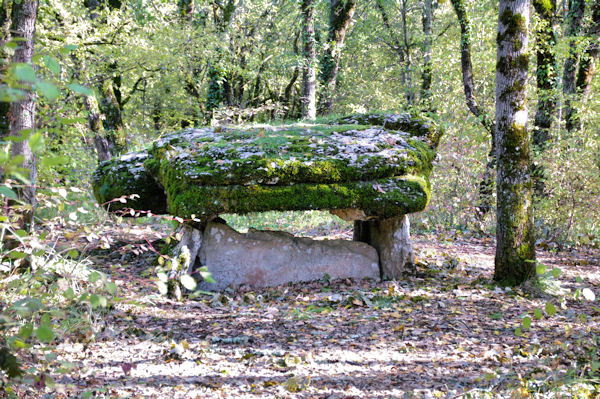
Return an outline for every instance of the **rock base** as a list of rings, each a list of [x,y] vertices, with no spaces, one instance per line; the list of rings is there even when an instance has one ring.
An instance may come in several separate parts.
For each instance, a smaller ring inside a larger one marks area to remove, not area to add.
[[[362,221],[358,220],[354,222],[354,240],[372,245],[378,251],[381,270],[381,278],[398,279],[403,277],[408,271],[414,267],[414,254],[412,247],[410,236],[410,226],[408,217],[405,215],[400,217],[381,220]]]
[[[288,233],[276,231],[262,231],[252,230],[244,234],[236,231],[227,225],[219,223],[208,223],[203,231],[186,226],[182,228],[183,237],[175,251],[189,251],[192,264],[196,266],[206,266],[216,283],[199,282],[198,289],[215,291],[242,285],[246,285],[254,288],[281,285],[286,283],[318,280],[327,275],[331,278],[352,278],[356,279],[371,278],[378,279],[380,275],[378,253],[372,246],[361,242],[342,240],[314,240],[307,238],[296,237]]]

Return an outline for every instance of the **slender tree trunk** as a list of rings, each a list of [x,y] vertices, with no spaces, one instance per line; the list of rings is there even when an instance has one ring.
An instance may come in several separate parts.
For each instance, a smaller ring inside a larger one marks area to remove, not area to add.
[[[356,10],[357,0],[330,0],[329,30],[327,40],[325,51],[321,59],[320,66],[320,74],[321,90],[318,108],[320,114],[330,114],[333,108],[334,97],[342,50],[346,34]]]
[[[495,127],[495,121],[479,105],[475,97],[471,51],[471,27],[469,18],[465,7],[464,0],[452,0],[452,4],[459,22],[461,33],[461,64],[463,87],[467,107],[471,112],[481,123],[484,128],[490,133],[491,139],[491,145],[488,160],[484,174],[479,186],[479,203],[476,208],[477,216],[482,218],[492,209],[493,201],[494,173],[496,166]]]
[[[400,7],[402,23],[404,52],[405,56],[404,63],[404,72],[406,85],[405,86],[405,96],[408,106],[413,105],[415,98],[415,92],[413,85],[411,70],[411,44],[409,40],[409,34],[407,20],[407,0],[401,0]]]
[[[194,8],[194,0],[179,0],[178,2],[179,14],[180,18],[184,21],[186,22],[190,22],[193,20]]]
[[[531,164],[530,140],[527,128],[527,80],[529,56],[528,51],[529,0],[500,0],[497,44],[496,101],[496,137],[497,171],[497,235],[494,279],[502,284],[515,285],[522,283],[535,275],[535,246],[533,222]]]
[[[38,7],[38,0],[23,0],[13,3],[11,15],[11,31],[14,38],[20,38],[19,44],[14,53],[12,59],[12,63],[24,63],[31,64],[34,51],[34,38]],[[10,104],[10,134],[17,137],[24,131],[33,131],[35,126],[36,97],[32,90],[25,90],[24,97]],[[37,172],[36,167],[36,160],[27,140],[12,143],[11,152],[12,156],[23,156],[22,167],[28,170],[29,184],[23,189],[19,191],[20,199],[33,207],[35,202]],[[23,215],[22,228],[33,222],[33,209]]]
[[[7,4],[7,0],[2,0],[0,7],[0,39],[2,46],[0,58],[0,70],[5,70],[8,66],[10,62],[10,56],[5,53],[3,45],[7,43],[10,39],[10,20],[9,9]],[[10,103],[8,102],[0,102],[0,138],[10,135],[10,121],[9,117]]]
[[[600,26],[600,1],[595,1],[591,7],[591,25],[587,34],[590,41],[583,54],[580,61],[575,84],[576,99],[581,105],[585,105],[591,89],[591,85],[595,71],[595,64],[599,54]],[[567,115],[567,119],[570,123],[570,131],[581,131],[583,128],[583,122],[575,107],[570,108],[571,114]]]
[[[540,23],[535,33],[537,50],[536,54],[537,60],[536,80],[538,100],[532,137],[532,145],[535,152],[542,153],[550,137],[550,131],[554,119],[557,106],[557,97],[556,99],[558,65],[556,60],[555,49],[557,40],[556,35],[556,0],[533,0],[534,8],[540,19]],[[532,172],[536,197],[543,195],[544,185],[544,168],[540,165],[532,165]]]
[[[569,49],[569,55],[565,61],[563,75],[563,93],[565,98],[564,115],[567,131],[572,132],[575,127],[576,110],[574,108],[572,103],[576,90],[576,82],[577,70],[581,56],[577,50],[577,38],[581,33],[585,9],[585,0],[569,0],[567,18],[567,25],[565,35],[568,39]]]
[[[423,44],[423,65],[422,69],[421,102],[426,109],[431,109],[431,96],[432,74],[433,71],[431,58],[432,52],[432,31],[433,9],[433,0],[423,0],[422,23],[424,37]]]
[[[114,145],[105,135],[98,104],[95,98],[91,96],[86,96],[84,99],[84,103],[88,113],[88,126],[94,135],[93,141],[97,154],[99,163],[112,158],[115,152],[114,149]]]
[[[410,61],[406,61],[409,57],[406,46],[405,47],[406,39],[403,44],[395,33],[395,29],[391,25],[389,16],[385,8],[382,0],[376,0],[376,5],[382,18],[383,23],[391,38],[392,42],[388,44],[398,56],[398,60],[401,67],[400,70],[400,83],[405,93],[405,99],[410,106],[412,98],[410,94],[410,89],[411,83],[409,65]]]
[[[302,118],[314,120],[316,116],[316,60],[315,37],[314,17],[315,5],[315,0],[302,0],[301,9],[303,17],[302,25],[303,29],[302,39],[303,45],[303,64],[302,87],[302,95],[301,99],[302,105]]]

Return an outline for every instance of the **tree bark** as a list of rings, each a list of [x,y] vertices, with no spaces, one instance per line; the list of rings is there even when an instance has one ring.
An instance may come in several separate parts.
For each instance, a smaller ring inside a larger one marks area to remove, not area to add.
[[[426,109],[431,109],[431,96],[432,74],[433,71],[431,58],[432,52],[432,32],[433,10],[433,0],[423,0],[422,23],[424,37],[423,44],[423,63],[421,79],[422,79],[421,92],[421,102]]]
[[[0,6],[0,40],[3,45],[10,40],[10,18],[9,9],[7,4],[7,0],[3,0]],[[0,102],[0,138],[10,135],[10,120],[9,118],[10,102]],[[10,56],[1,50],[2,54],[0,56],[0,70],[5,70],[8,68],[10,61]]]
[[[179,0],[178,2],[179,14],[180,18],[185,22],[189,22],[193,21],[194,7],[194,0]]]
[[[84,99],[84,104],[88,112],[88,126],[94,135],[93,141],[97,154],[99,163],[112,158],[115,152],[114,145],[105,135],[98,104],[95,98],[91,96],[86,96]]]
[[[302,105],[302,118],[312,120],[316,118],[316,61],[315,38],[314,16],[315,4],[315,0],[302,0],[301,8],[303,19],[302,25],[303,29],[302,37],[303,47],[303,64],[302,87],[302,95],[301,99]]]
[[[20,39],[19,44],[14,53],[12,59],[12,63],[22,63],[31,64],[34,51],[34,38],[38,7],[38,0],[23,0],[13,3],[11,15],[11,31],[14,38]],[[18,138],[24,130],[32,132],[35,128],[36,95],[31,89],[26,89],[22,98],[10,104],[10,135]],[[27,140],[12,142],[11,153],[13,157],[22,156],[23,160],[21,166],[28,171],[27,175],[29,182],[24,188],[18,191],[20,199],[25,203],[34,206],[36,202],[35,198],[37,173],[35,156],[32,151]],[[23,214],[21,225],[22,229],[33,222],[33,208]]]
[[[482,218],[491,210],[493,203],[494,171],[496,167],[495,128],[495,122],[479,105],[475,97],[473,75],[471,51],[471,27],[469,18],[465,7],[464,0],[452,0],[452,4],[459,22],[461,33],[461,65],[463,88],[467,107],[474,116],[478,118],[483,127],[490,133],[491,139],[491,145],[488,160],[484,174],[479,186],[479,203],[476,207],[477,216]]]
[[[591,85],[595,71],[595,64],[599,54],[600,26],[600,2],[596,1],[591,7],[591,25],[587,33],[590,41],[583,54],[580,61],[575,84],[575,98],[581,105],[585,105],[591,89]],[[569,131],[581,131],[583,128],[583,123],[576,107],[572,106],[567,117]]]
[[[527,128],[527,100],[528,50],[529,0],[500,0],[497,46],[496,97],[496,143],[497,165],[497,234],[494,279],[502,284],[509,285],[518,285],[535,275],[535,247],[533,222],[530,139]]]
[[[554,119],[557,106],[557,97],[556,99],[558,65],[556,60],[555,49],[557,40],[556,33],[556,0],[533,0],[534,8],[540,19],[540,24],[535,33],[537,52],[536,51],[537,64],[536,77],[538,101],[532,137],[532,145],[535,152],[542,153],[550,137],[550,131]],[[532,173],[536,197],[543,195],[544,185],[544,170],[541,165],[532,165]]]
[[[576,90],[576,84],[577,70],[580,59],[580,55],[577,50],[577,38],[581,33],[585,9],[585,0],[569,0],[567,18],[567,25],[565,35],[567,37],[570,51],[564,65],[563,78],[563,93],[565,100],[564,113],[564,117],[566,124],[567,131],[572,132],[575,128],[576,111],[572,103]]]
[[[321,59],[320,66],[320,74],[321,90],[318,108],[320,114],[330,114],[333,108],[334,97],[342,49],[347,31],[352,21],[356,8],[357,0],[330,0],[329,30],[327,40],[325,51]]]

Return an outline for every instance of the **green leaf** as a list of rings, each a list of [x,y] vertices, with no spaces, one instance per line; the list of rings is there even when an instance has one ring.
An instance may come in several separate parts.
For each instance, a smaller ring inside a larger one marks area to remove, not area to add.
[[[73,259],[77,258],[79,256],[79,252],[75,249],[72,249],[67,252],[67,256]]]
[[[51,321],[50,316],[48,313],[44,313],[46,314],[43,314],[40,320],[40,325],[51,326]]]
[[[158,274],[157,272],[157,276],[159,280],[160,281],[166,283],[168,282],[168,278],[167,274],[163,272],[159,272]]]
[[[52,330],[49,326],[45,325],[41,325],[36,329],[35,334],[40,341],[49,343],[53,340],[54,336],[54,334]]]
[[[28,344],[23,340],[21,338],[15,337],[10,342],[12,346],[18,349],[30,348],[29,347],[31,346]]]
[[[118,288],[116,284],[112,282],[107,282],[105,286],[106,291],[111,295],[115,295],[115,292],[116,294]]]
[[[526,317],[522,319],[522,325],[524,330],[528,330],[531,326],[532,321],[530,317]]]
[[[42,150],[44,146],[44,139],[41,133],[40,132],[36,132],[29,138],[28,143],[33,153],[36,153]]]
[[[40,165],[43,167],[49,167],[67,164],[68,160],[66,157],[60,156],[46,156],[48,157],[43,157],[40,161]]]
[[[555,307],[551,302],[547,302],[545,306],[545,310],[548,315],[549,316],[553,316],[557,311]]]
[[[502,315],[502,313],[500,312],[496,312],[498,313],[493,313],[489,315],[490,318],[494,320],[496,320],[501,319]]]
[[[90,283],[94,283],[98,281],[101,277],[100,273],[93,271],[95,272],[90,273],[88,277],[88,280]]]
[[[48,55],[45,55],[43,59],[45,66],[55,75],[59,75],[61,71],[61,67],[59,63],[53,58]]]
[[[539,275],[543,275],[546,271],[546,266],[542,264],[538,264],[536,267],[536,273]]]
[[[77,83],[72,83],[67,86],[67,87],[74,92],[85,95],[86,96],[93,96],[93,91],[90,89]]]
[[[14,65],[14,74],[17,80],[35,83],[37,79],[33,68],[31,65],[24,63],[19,63]]]
[[[63,294],[64,297],[70,300],[74,298],[75,297],[75,293],[72,287],[70,287],[66,289]]]
[[[202,271],[199,273],[204,280],[205,281],[209,283],[216,283],[216,282],[212,276],[210,272],[202,272]]]
[[[18,334],[19,337],[25,340],[29,338],[32,335],[33,331],[33,323],[26,323],[20,327]]]
[[[514,332],[516,334],[514,335],[521,336],[523,335],[523,333],[520,327],[517,327]]]
[[[20,229],[14,232],[15,235],[21,238],[26,237],[28,235],[27,231]]]
[[[534,310],[534,318],[538,320],[543,318],[543,314],[541,310],[542,309],[537,308],[535,309]]]
[[[192,291],[196,289],[197,285],[195,279],[191,276],[187,274],[181,276],[180,280],[182,284],[187,290]]]
[[[28,255],[25,253],[20,251],[14,250],[7,254],[9,258],[14,259],[22,259],[26,257]]]
[[[47,81],[41,81],[36,84],[37,91],[42,94],[48,101],[52,101],[56,100],[59,96],[60,92],[57,87],[53,84]]]
[[[551,270],[551,274],[554,278],[558,278],[561,274],[561,270],[559,268],[555,268]]]
[[[162,295],[167,295],[168,291],[168,287],[166,283],[162,281],[157,281],[157,284],[159,292]]]
[[[10,199],[17,200],[18,198],[17,194],[11,189],[6,186],[0,186],[0,195]]]
[[[77,50],[78,46],[79,45],[74,45],[70,44],[72,45],[65,45],[63,48],[63,50],[67,52],[71,52]]]
[[[101,307],[106,307],[108,303],[107,298],[101,295],[95,294],[94,294],[90,296],[90,304],[94,307],[103,306]]]

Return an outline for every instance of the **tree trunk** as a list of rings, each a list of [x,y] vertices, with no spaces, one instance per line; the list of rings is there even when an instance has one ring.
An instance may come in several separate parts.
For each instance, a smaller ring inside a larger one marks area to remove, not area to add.
[[[483,178],[479,184],[479,204],[476,206],[477,216],[482,218],[491,210],[493,203],[494,172],[496,165],[495,134],[495,123],[478,104],[475,96],[474,89],[473,74],[471,52],[471,27],[464,3],[464,0],[452,0],[452,4],[458,19],[461,31],[461,64],[463,87],[467,107],[489,133],[491,137],[491,147]]]
[[[550,137],[550,131],[557,107],[557,101],[556,96],[558,67],[555,54],[556,39],[556,0],[533,0],[534,8],[540,19],[540,24],[535,33],[537,52],[537,66],[536,77],[538,100],[532,137],[532,143],[534,151],[542,153]],[[541,165],[532,165],[532,172],[536,197],[543,195],[544,185],[544,171]]]
[[[321,90],[318,108],[320,114],[327,114],[331,113],[333,107],[334,97],[342,50],[346,34],[356,10],[357,0],[330,0],[329,29],[325,51],[320,63],[320,72]]]
[[[194,0],[179,0],[178,2],[179,14],[180,18],[185,22],[189,22],[193,21],[194,7]]]
[[[14,38],[21,38],[12,58],[12,63],[24,63],[31,64],[35,46],[33,42],[38,9],[38,0],[22,0],[18,2],[14,2],[11,15],[11,31]],[[22,131],[33,131],[35,124],[36,96],[32,90],[26,90],[22,98],[10,104],[10,134],[15,137],[20,136]],[[23,160],[22,167],[28,170],[27,176],[30,183],[19,192],[20,199],[33,207],[35,205],[36,183],[37,174],[35,157],[27,140],[12,142],[11,153],[13,157],[22,156]],[[22,228],[33,222],[33,209],[23,214]]]
[[[577,38],[581,33],[583,20],[585,9],[585,0],[569,0],[567,18],[567,25],[565,35],[567,37],[570,51],[564,65],[563,78],[563,93],[565,98],[564,115],[567,131],[572,132],[575,126],[576,111],[572,105],[572,101],[576,91],[576,82],[577,70],[580,59],[580,55],[577,51]]]
[[[0,6],[0,40],[2,44],[7,43],[10,39],[10,18],[8,6],[6,0],[3,0]],[[10,135],[10,121],[9,117],[10,103],[8,102],[0,102],[0,138]],[[10,56],[2,48],[0,58],[0,70],[5,70],[8,68],[10,61]]]
[[[393,42],[386,44],[398,55],[400,67],[400,83],[404,91],[405,99],[408,106],[412,105],[413,98],[412,87],[412,82],[410,72],[410,45],[407,38],[407,30],[406,25],[403,25],[403,34],[404,36],[402,42],[395,33],[395,29],[391,26],[390,19],[383,4],[383,0],[376,0],[376,5],[382,18],[383,23]],[[406,2],[405,0],[401,2],[402,12],[402,21],[406,23]]]
[[[423,43],[423,59],[421,93],[421,102],[426,109],[431,109],[431,103],[432,67],[431,54],[432,56],[432,31],[433,9],[433,0],[423,0],[423,5],[422,22],[424,38]]]
[[[302,0],[301,9],[303,17],[303,34],[302,38],[303,46],[303,65],[302,88],[302,118],[313,120],[316,116],[316,61],[315,38],[314,18],[315,0]]]
[[[596,1],[592,6],[591,11],[592,22],[587,35],[590,41],[580,61],[575,84],[576,99],[581,105],[585,105],[591,89],[591,85],[595,70],[595,63],[599,55],[600,21],[600,2]],[[583,128],[583,123],[575,107],[570,107],[570,115],[567,115],[567,119],[570,123],[570,131],[581,131]]]
[[[529,0],[500,0],[497,45],[496,98],[496,143],[497,165],[497,235],[494,279],[502,284],[517,285],[535,276],[535,246],[533,224],[532,191],[530,142],[527,126],[527,100],[528,48]]]
[[[91,96],[86,96],[84,99],[84,103],[88,113],[88,126],[94,135],[93,141],[97,154],[99,163],[112,158],[114,154],[114,143],[111,143],[105,135],[98,104],[95,98]]]

